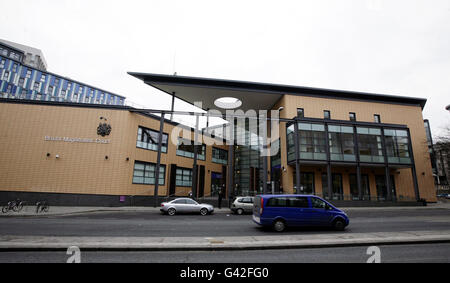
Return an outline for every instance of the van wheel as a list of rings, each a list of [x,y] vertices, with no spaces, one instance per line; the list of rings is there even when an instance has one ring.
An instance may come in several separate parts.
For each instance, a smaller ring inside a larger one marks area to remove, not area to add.
[[[174,216],[176,214],[176,210],[173,208],[169,208],[167,212],[169,214],[167,215]]]
[[[345,230],[345,224],[343,220],[342,219],[338,219],[334,221],[333,225],[334,229],[338,231],[342,231]]]
[[[273,224],[273,229],[277,232],[281,232],[285,230],[286,226],[284,221],[282,220],[276,220]]]
[[[239,208],[239,210],[238,208],[236,212],[238,215],[242,215],[243,213],[243,209]]]

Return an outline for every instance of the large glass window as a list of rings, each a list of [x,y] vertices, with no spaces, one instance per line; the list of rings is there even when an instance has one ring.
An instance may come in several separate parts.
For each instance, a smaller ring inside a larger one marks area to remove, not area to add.
[[[337,200],[341,200],[344,198],[343,193],[342,175],[337,173],[332,173],[332,199]],[[326,173],[322,173],[322,190],[324,198],[329,198],[328,195],[328,177]]]
[[[133,184],[142,184],[153,185],[155,184],[156,168],[156,164],[136,161],[135,163],[133,175]],[[159,180],[159,185],[164,185],[165,183],[165,170],[166,166],[164,165],[160,165]]]
[[[390,163],[410,164],[411,160],[409,152],[409,145],[408,134],[406,130],[385,129],[384,131],[388,161]]]
[[[314,173],[312,172],[301,172],[300,175],[300,189],[296,189],[296,173],[294,169],[293,176],[294,192],[297,194],[314,194],[315,192]]]
[[[294,125],[290,125],[286,130],[287,138],[287,142],[286,140],[287,146],[288,161],[289,161],[295,160],[295,150],[294,131]]]
[[[279,167],[281,164],[281,152],[280,143],[280,139],[277,139],[277,140],[271,143],[270,149],[272,154],[276,152],[276,154],[272,155],[271,156],[271,167]]]
[[[192,187],[192,169],[178,168],[176,170],[176,186]]]
[[[205,160],[206,154],[206,145],[204,144],[196,146],[194,146],[193,141],[188,140],[181,138],[179,138],[177,148],[176,155],[190,158],[194,158],[194,150],[196,147],[197,153],[197,158],[200,160]]]
[[[355,174],[349,174],[349,178],[350,190],[352,200],[358,200],[359,198],[359,194],[357,184],[357,175]],[[363,197],[363,200],[370,200],[370,194],[369,179],[367,174],[363,174],[362,176],[361,174],[361,185]]]
[[[299,135],[300,155],[300,159],[305,159],[326,160],[326,150],[325,129],[324,125],[320,124],[299,123]]]
[[[305,123],[298,123],[299,134],[300,158],[301,159],[326,160],[326,150],[325,127],[323,124]],[[295,160],[295,156],[294,125],[290,125],[287,129],[288,160],[289,161]]]
[[[353,127],[345,126],[333,125],[329,125],[328,128],[329,136],[330,156],[331,160],[338,161],[356,161],[354,149],[354,144]]]
[[[344,196],[343,195],[343,190],[342,175],[337,173],[333,174],[332,175],[332,185],[333,199],[335,199],[342,200]]]
[[[226,150],[218,148],[213,147],[212,150],[212,162],[226,165],[228,160],[228,153]]]
[[[146,128],[142,127],[138,127],[138,133],[136,147],[156,151],[158,150],[159,132]],[[167,134],[163,134],[161,152],[167,153],[168,137],[168,135]]]
[[[388,200],[387,197],[386,180],[385,175],[376,175],[375,177],[377,194],[377,198],[379,201],[383,201]],[[394,177],[393,175],[390,175],[390,179],[391,195],[392,200],[396,200],[396,193]]]
[[[378,163],[383,163],[384,159],[382,145],[381,129],[375,128],[371,128],[357,127],[358,141],[360,160],[361,162]]]

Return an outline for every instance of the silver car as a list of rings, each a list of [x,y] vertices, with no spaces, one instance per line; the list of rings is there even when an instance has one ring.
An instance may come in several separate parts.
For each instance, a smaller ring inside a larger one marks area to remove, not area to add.
[[[201,215],[205,215],[213,213],[214,209],[213,205],[207,204],[200,204],[190,198],[178,198],[169,202],[165,202],[161,203],[160,211],[167,214],[171,216],[175,215],[177,213],[200,213]]]
[[[253,204],[254,198],[252,197],[246,196],[248,197],[237,197],[234,201],[231,206],[231,210],[235,213],[240,215],[244,213],[251,213],[253,210]]]

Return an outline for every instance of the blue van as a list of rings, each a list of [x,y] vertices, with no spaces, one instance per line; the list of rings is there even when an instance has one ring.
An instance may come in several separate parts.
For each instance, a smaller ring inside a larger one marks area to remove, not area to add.
[[[282,232],[286,227],[301,226],[326,226],[335,228],[337,230],[344,230],[349,224],[349,218],[343,211],[335,207],[328,202],[321,198],[313,195],[259,195],[254,198],[253,221],[258,224],[264,226],[272,226],[275,231]]]

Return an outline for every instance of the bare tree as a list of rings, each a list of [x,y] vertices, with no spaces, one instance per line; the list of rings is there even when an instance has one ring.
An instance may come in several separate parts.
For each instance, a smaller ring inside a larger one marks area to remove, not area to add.
[[[436,146],[441,150],[447,152],[449,152],[450,150],[450,125],[444,129],[443,134],[440,135],[436,137],[436,141],[435,146]]]
[[[443,130],[443,133],[435,138],[436,142],[433,146],[436,158],[439,159],[439,164],[441,169],[437,168],[438,172],[441,170],[442,173],[445,179],[444,182],[448,184],[450,175],[449,172],[450,162],[449,164],[450,150],[450,125]]]

